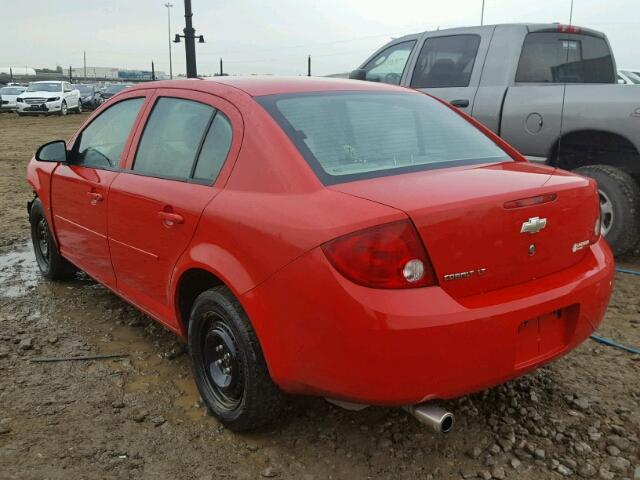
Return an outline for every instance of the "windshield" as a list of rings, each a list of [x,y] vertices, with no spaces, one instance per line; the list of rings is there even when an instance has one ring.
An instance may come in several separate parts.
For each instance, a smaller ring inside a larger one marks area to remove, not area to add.
[[[72,87],[74,87],[79,90],[79,92],[83,95],[91,95],[93,92],[93,87],[85,85],[75,85]]]
[[[622,70],[622,74],[623,72],[631,82],[635,84],[640,84],[640,75],[637,74],[631,71]]]
[[[265,96],[256,98],[271,114],[291,139],[323,183],[330,184],[415,171],[469,164],[484,163],[509,160],[509,156],[491,140],[466,120],[427,95],[411,93],[348,92],[324,92],[322,93],[278,95]]]
[[[24,88],[8,87],[2,87],[4,88],[0,88],[0,95],[17,95],[21,94],[24,90]]]
[[[127,85],[110,85],[105,91],[105,93],[109,93],[114,94],[119,92],[127,88]]]
[[[33,83],[28,86],[26,92],[36,92],[40,91],[53,92],[61,92],[62,88],[60,83]]]

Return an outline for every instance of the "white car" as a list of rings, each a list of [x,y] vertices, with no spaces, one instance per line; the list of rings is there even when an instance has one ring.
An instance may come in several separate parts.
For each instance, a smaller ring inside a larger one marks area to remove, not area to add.
[[[618,83],[623,84],[640,84],[640,67],[635,69],[619,69],[617,73],[618,73]]]
[[[21,86],[5,86],[0,88],[0,111],[12,111],[16,109],[16,100],[19,95],[25,91],[27,87]]]
[[[16,100],[17,111],[18,115],[39,114],[50,114],[54,113],[62,115],[66,115],[70,109],[78,113],[82,112],[82,105],[80,99],[80,92],[72,86],[69,82],[61,81],[40,81],[30,83],[25,92],[19,95]]]

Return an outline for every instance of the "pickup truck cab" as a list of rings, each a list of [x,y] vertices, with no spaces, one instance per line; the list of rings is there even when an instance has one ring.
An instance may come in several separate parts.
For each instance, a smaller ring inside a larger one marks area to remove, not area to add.
[[[80,92],[68,82],[62,81],[40,81],[38,82],[32,82],[24,92],[18,96],[16,100],[17,112],[18,116],[28,115],[53,114],[66,115],[70,109],[78,113],[82,113],[82,104],[80,98]]]
[[[419,90],[439,97],[474,117],[517,149],[529,159],[590,176],[598,180],[602,210],[603,232],[616,255],[632,249],[640,233],[640,89],[635,86],[618,85],[615,61],[606,36],[594,30],[557,24],[503,24],[423,32],[395,39],[377,51],[351,74],[351,78],[399,85]]]

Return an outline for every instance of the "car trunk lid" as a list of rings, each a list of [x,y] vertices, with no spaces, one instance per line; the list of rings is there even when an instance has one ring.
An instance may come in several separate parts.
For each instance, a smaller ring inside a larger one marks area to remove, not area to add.
[[[472,167],[458,167],[385,177],[334,185],[329,188],[400,209],[409,215],[416,227],[430,256],[441,286],[454,297],[469,296],[526,282],[567,268],[580,261],[592,236],[598,210],[595,183],[585,178],[545,166],[522,162],[506,162]],[[526,206],[516,206],[507,202],[546,195],[542,203]]]

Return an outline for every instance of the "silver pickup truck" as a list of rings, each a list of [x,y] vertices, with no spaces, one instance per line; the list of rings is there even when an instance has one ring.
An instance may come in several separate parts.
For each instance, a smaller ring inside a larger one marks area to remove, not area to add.
[[[505,24],[433,31],[410,35],[395,39],[377,51],[349,76],[354,79],[391,83],[421,90],[447,101],[471,115],[509,142],[531,160],[570,170],[595,178],[599,184],[602,216],[602,230],[616,254],[626,253],[639,240],[640,228],[640,85],[617,85],[615,61],[605,34],[593,30],[557,24]]]

